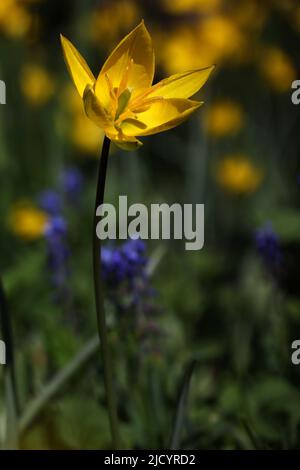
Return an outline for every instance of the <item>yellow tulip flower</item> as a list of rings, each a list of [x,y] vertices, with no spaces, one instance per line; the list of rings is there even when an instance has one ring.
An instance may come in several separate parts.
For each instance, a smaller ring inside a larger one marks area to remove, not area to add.
[[[143,144],[136,137],[150,135],[171,129],[186,120],[202,103],[188,99],[193,95],[204,85],[213,69],[213,66],[174,75],[152,86],[155,68],[154,61],[154,54],[151,38],[145,26],[143,20],[137,27],[122,40],[107,59],[96,79],[86,62],[69,40],[61,36],[63,50],[66,63],[70,74],[79,94],[82,99],[87,116],[103,130],[108,138],[121,147],[127,149],[135,148]]]

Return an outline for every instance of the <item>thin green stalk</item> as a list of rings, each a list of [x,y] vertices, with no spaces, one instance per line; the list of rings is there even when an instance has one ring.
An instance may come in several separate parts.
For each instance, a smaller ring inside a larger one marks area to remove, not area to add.
[[[5,389],[6,403],[7,421],[6,440],[5,447],[8,449],[16,449],[18,446],[18,430],[17,419],[19,411],[17,388],[15,374],[14,350],[13,345],[13,337],[11,321],[8,310],[7,301],[1,278],[0,281],[0,318],[1,328],[6,349],[6,363],[4,372],[5,376]]]
[[[96,307],[98,327],[98,331],[100,340],[103,364],[105,386],[112,440],[113,448],[116,449],[120,448],[117,411],[114,388],[112,364],[108,340],[106,317],[104,303],[103,287],[101,269],[101,242],[96,233],[97,220],[96,215],[97,208],[103,204],[104,198],[106,176],[107,170],[107,166],[110,144],[110,140],[105,136],[103,143],[99,169],[96,196],[94,213],[93,234],[93,257],[94,279],[94,286]]]

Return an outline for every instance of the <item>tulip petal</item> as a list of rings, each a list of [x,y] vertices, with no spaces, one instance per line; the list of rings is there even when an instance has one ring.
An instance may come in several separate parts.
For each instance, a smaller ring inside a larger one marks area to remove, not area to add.
[[[104,109],[96,97],[92,87],[88,85],[85,90],[83,96],[84,108],[87,116],[91,120],[99,127],[105,131],[116,133],[115,129],[112,122]]]
[[[153,86],[153,92],[148,93],[148,97],[160,96],[167,99],[172,98],[188,98],[194,95],[205,84],[214,68],[214,66],[173,75],[163,80],[157,84]]]
[[[85,89],[87,85],[93,85],[95,81],[95,78],[89,67],[84,59],[81,55],[69,40],[62,35],[61,36],[61,42],[63,50],[65,61],[70,75],[81,97],[82,97]]]
[[[148,110],[137,114],[136,115],[138,120],[130,119],[123,121],[122,126],[122,132],[127,136],[145,136],[168,130],[180,124],[190,116],[196,109],[203,104],[202,102],[192,101],[193,100],[171,98],[173,99],[164,99],[154,102]]]
[[[98,98],[104,107],[108,107],[111,99],[107,83],[108,79],[114,89],[118,89],[123,84],[124,89],[128,88],[133,97],[150,87],[152,83],[154,74],[154,53],[151,38],[145,26],[143,20],[138,26],[121,41],[108,58],[102,68],[96,82],[95,91]]]

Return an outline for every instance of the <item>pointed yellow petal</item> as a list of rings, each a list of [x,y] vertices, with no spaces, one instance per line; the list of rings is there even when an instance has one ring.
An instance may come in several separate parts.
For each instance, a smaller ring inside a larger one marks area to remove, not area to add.
[[[83,95],[84,107],[87,116],[99,127],[106,131],[116,132],[114,128],[113,124],[109,118],[105,110],[99,102],[96,97],[92,87],[88,85],[85,90]]]
[[[195,94],[205,83],[208,79],[210,75],[214,68],[214,66],[205,68],[173,75],[170,77],[163,80],[157,84],[153,86],[153,92],[149,93],[148,97],[160,96],[167,99],[172,98],[188,98]]]
[[[180,124],[190,116],[196,109],[204,103],[185,99],[177,99],[173,98],[171,99],[164,99],[154,102],[148,110],[137,114],[137,120],[129,119],[122,123],[122,132],[127,136],[145,136],[168,130]]]
[[[109,90],[107,76],[111,84],[114,89],[119,89],[120,85],[123,89],[128,88],[132,93],[133,97],[150,87],[152,83],[154,74],[154,55],[151,38],[145,26],[143,20],[138,26],[121,41],[108,58],[103,66],[96,83],[95,90],[97,96],[103,106],[108,107],[110,100]]]
[[[70,75],[81,97],[82,97],[85,89],[87,85],[93,85],[95,81],[95,78],[89,67],[86,62],[81,55],[69,40],[62,35],[61,36],[61,42],[63,50],[65,61]]]

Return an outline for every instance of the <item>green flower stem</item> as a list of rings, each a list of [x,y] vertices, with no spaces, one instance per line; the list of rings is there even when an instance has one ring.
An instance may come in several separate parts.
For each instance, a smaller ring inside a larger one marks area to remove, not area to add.
[[[13,337],[11,321],[8,310],[6,297],[3,285],[0,278],[0,320],[2,333],[6,348],[6,365],[4,366],[5,370],[5,390],[6,404],[7,420],[6,441],[5,445],[6,449],[17,449],[18,445],[18,429],[17,420],[19,412],[18,395],[15,374],[15,367],[13,343]]]
[[[96,215],[96,211],[99,206],[103,204],[107,169],[107,164],[110,145],[110,140],[105,136],[103,144],[99,168],[97,188],[94,213],[93,234],[93,255],[94,283],[95,297],[99,337],[101,346],[106,394],[113,447],[116,449],[120,448],[117,411],[114,389],[112,363],[109,349],[104,301],[103,288],[101,269],[101,242],[96,233],[97,220]]]

